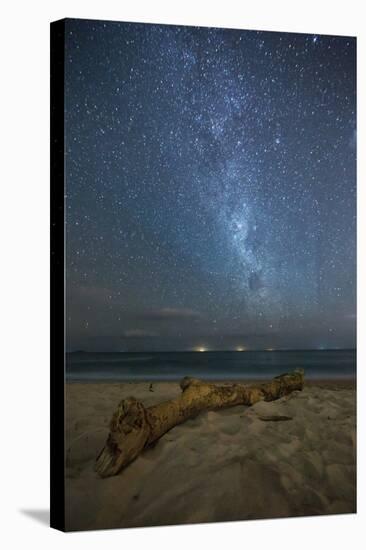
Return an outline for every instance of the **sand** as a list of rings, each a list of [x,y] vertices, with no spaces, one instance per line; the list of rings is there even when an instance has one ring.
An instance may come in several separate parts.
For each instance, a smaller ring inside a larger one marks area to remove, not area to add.
[[[161,382],[153,384],[153,392],[149,392],[149,383],[75,383],[67,383],[66,392],[66,526],[68,530],[78,530],[194,523],[325,514],[352,513],[356,512],[356,396],[353,384],[327,382],[307,384],[302,392],[297,392],[274,402],[262,402],[251,407],[237,406],[229,409],[205,412],[170,431],[118,475],[101,480],[93,470],[94,462],[107,437],[109,419],[120,399],[133,395],[148,406],[179,395],[179,383]],[[291,419],[269,422],[266,417],[280,415]]]

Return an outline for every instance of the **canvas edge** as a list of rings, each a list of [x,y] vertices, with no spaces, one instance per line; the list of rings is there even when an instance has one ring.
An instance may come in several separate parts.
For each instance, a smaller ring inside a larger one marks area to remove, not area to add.
[[[50,23],[50,290],[50,432],[50,526],[61,531],[65,531],[65,452],[64,429],[64,348],[65,329],[64,318],[64,272],[65,266],[64,253],[64,114],[65,52],[65,19]]]

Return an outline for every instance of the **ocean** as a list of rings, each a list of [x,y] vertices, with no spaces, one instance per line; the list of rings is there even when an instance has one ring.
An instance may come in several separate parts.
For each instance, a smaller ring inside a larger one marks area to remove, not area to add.
[[[66,380],[71,381],[137,381],[178,380],[186,376],[190,376],[210,380],[268,379],[299,367],[304,368],[306,379],[343,379],[356,377],[356,350],[288,350],[284,351],[253,351],[237,352],[233,351],[177,352],[101,353],[82,352],[66,353]]]

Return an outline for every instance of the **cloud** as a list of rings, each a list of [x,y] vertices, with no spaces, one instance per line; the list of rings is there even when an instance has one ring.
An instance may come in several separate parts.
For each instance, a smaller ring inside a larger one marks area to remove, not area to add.
[[[149,331],[142,329],[129,329],[124,332],[123,335],[124,338],[138,338],[153,337],[157,337],[158,335],[157,333],[150,331]]]
[[[160,321],[182,321],[195,320],[201,318],[201,314],[194,310],[186,308],[161,308],[163,309],[154,310],[146,312],[139,316],[140,318],[145,320]]]

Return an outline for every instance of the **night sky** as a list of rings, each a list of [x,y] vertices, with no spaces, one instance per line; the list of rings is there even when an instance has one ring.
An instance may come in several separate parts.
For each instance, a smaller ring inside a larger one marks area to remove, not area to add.
[[[66,162],[67,350],[101,351],[221,349],[335,348],[355,347],[356,303],[356,130],[355,39],[346,37],[72,20],[66,22]]]

